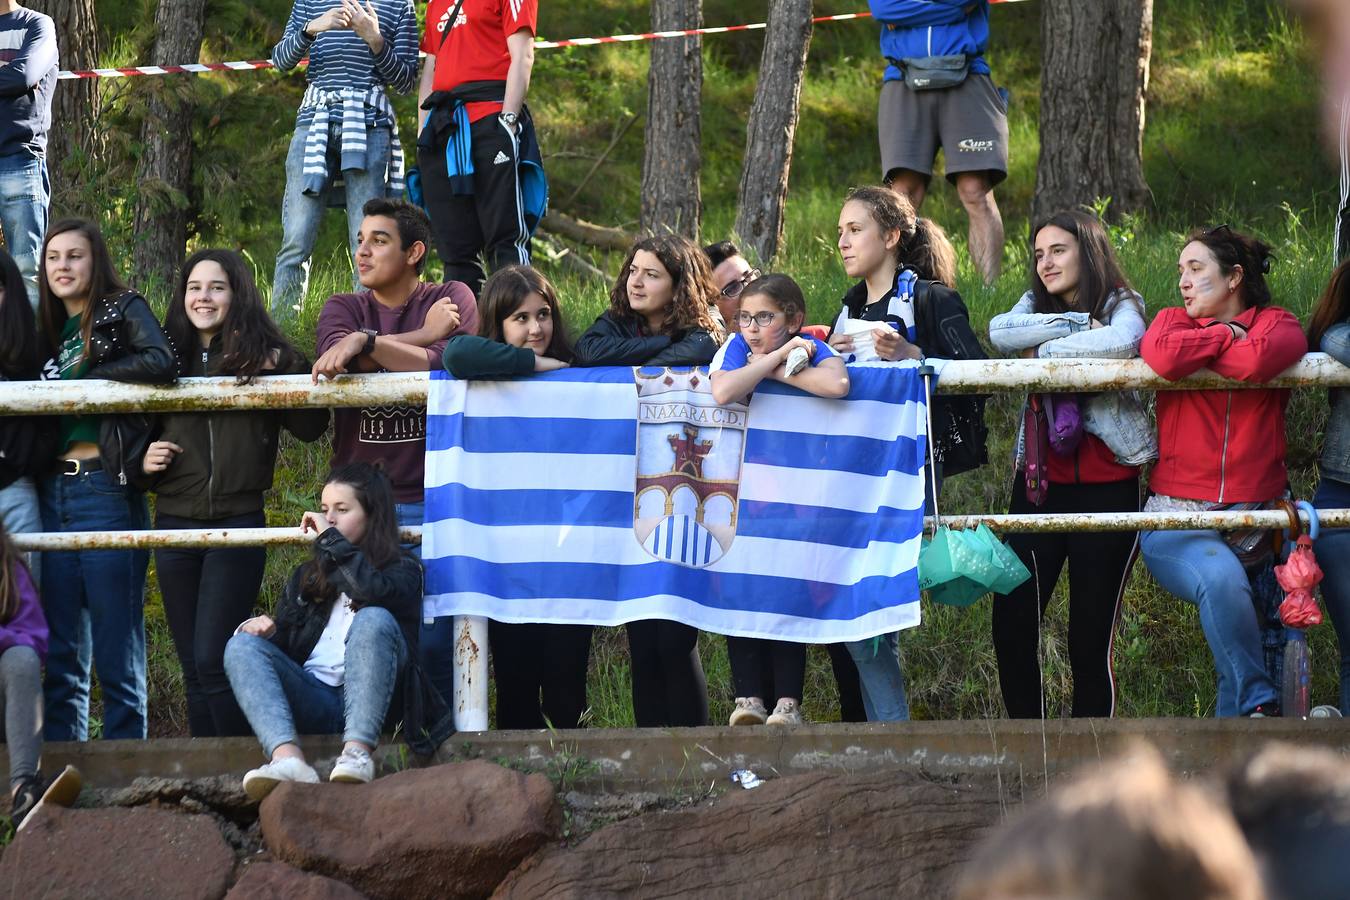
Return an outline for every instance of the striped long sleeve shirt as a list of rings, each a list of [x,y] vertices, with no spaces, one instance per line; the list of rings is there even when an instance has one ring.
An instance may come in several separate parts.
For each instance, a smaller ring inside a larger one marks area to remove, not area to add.
[[[365,42],[351,29],[332,29],[312,38],[305,30],[305,25],[340,4],[340,0],[296,0],[282,38],[273,51],[273,64],[283,72],[294,68],[307,54],[310,59],[306,77],[309,84],[297,114],[297,128],[308,128],[303,171],[305,194],[319,196],[340,172],[387,165],[388,190],[393,197],[403,192],[403,152],[398,140],[394,112],[383,89],[387,85],[404,94],[412,89],[416,79],[418,58],[416,18],[411,0],[372,0],[384,41],[380,53],[373,53]],[[370,128],[391,128],[391,156],[388,161],[367,159],[367,135]],[[341,157],[337,172],[331,171],[328,162],[329,122],[335,120],[341,123]]]
[[[379,54],[373,54],[365,42],[350,29],[325,31],[312,38],[304,30],[305,25],[340,4],[340,0],[295,0],[283,37],[273,50],[272,61],[279,71],[287,71],[294,68],[305,55],[309,57],[307,80],[312,87],[324,92],[343,90],[366,90],[386,84],[402,94],[411,91],[416,81],[418,57],[417,21],[411,0],[372,0],[384,39],[384,46]],[[308,126],[315,109],[302,103],[297,118],[297,126]],[[392,125],[392,120],[380,121],[373,116],[367,124],[382,126]]]

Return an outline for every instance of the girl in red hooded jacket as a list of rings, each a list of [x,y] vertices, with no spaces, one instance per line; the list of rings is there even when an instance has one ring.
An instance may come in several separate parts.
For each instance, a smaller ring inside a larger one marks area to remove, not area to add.
[[[1298,321],[1289,311],[1273,306],[1264,275],[1269,271],[1270,247],[1225,225],[1190,235],[1179,259],[1179,286],[1184,306],[1162,309],[1142,339],[1141,354],[1151,368],[1168,380],[1178,380],[1204,367],[1236,381],[1265,383],[1298,361],[1308,348]],[[1160,455],[1151,477],[1146,511],[1257,509],[1287,493],[1285,410],[1291,393],[1286,389],[1160,390],[1156,399]],[[1144,532],[1140,547],[1148,569],[1163,588],[1199,608],[1201,623],[1218,672],[1217,715],[1278,716],[1278,689],[1264,669],[1259,629],[1247,568],[1262,561],[1262,533],[1222,534],[1213,530]]]

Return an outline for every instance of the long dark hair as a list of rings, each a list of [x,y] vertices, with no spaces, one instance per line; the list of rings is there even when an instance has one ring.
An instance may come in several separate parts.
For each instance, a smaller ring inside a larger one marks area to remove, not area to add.
[[[637,318],[629,303],[627,285],[629,270],[638,252],[645,251],[655,255],[672,278],[673,294],[661,331],[666,334],[698,328],[706,331],[720,340],[723,332],[711,315],[718,292],[712,279],[711,268],[707,257],[700,248],[682,236],[669,234],[639,239],[632,247],[624,260],[610,295],[610,311],[616,318],[631,320]]]
[[[1272,258],[1272,248],[1257,238],[1235,230],[1224,224],[1212,228],[1194,230],[1186,237],[1185,244],[1196,242],[1204,244],[1214,256],[1223,275],[1227,276],[1240,266],[1243,276],[1239,284],[1244,308],[1267,306],[1273,301],[1265,276],[1269,272]]]
[[[553,329],[551,339],[544,356],[566,362],[572,361],[572,351],[556,292],[549,280],[536,270],[528,266],[516,264],[507,266],[493,273],[484,284],[478,299],[479,319],[479,336],[498,342],[504,342],[502,323],[514,313],[531,293],[539,294],[546,302],[552,317]]]
[[[115,270],[104,238],[98,226],[90,220],[67,217],[49,227],[43,243],[38,280],[40,301],[39,318],[49,352],[54,356],[58,353],[61,333],[69,316],[62,301],[52,295],[48,279],[46,261],[48,247],[55,237],[70,232],[78,232],[89,242],[91,257],[91,280],[89,293],[81,315],[80,328],[86,359],[90,349],[94,306],[99,301],[127,290],[127,286]]]
[[[1309,349],[1315,351],[1320,348],[1321,339],[1328,329],[1333,325],[1350,319],[1350,260],[1346,260],[1335,269],[1312,314],[1307,331]]]
[[[915,230],[910,236],[902,236],[898,251],[901,266],[914,270],[920,279],[936,282],[954,289],[956,285],[957,261],[955,249],[943,228],[931,219],[919,217],[915,221]]]
[[[223,270],[233,295],[220,332],[222,351],[216,374],[235,375],[240,383],[247,383],[262,372],[275,351],[277,358],[275,371],[289,371],[302,357],[272,320],[248,265],[239,253],[226,249],[203,249],[190,256],[184,264],[165,317],[164,330],[173,346],[180,375],[187,374],[187,361],[199,345],[196,332],[186,313],[185,300],[187,285],[196,266],[204,262],[216,262]]]
[[[1079,210],[1062,210],[1037,223],[1032,231],[1032,251],[1029,265],[1031,289],[1034,297],[1034,309],[1036,313],[1088,312],[1092,318],[1104,323],[1111,313],[1111,298],[1121,289],[1130,290],[1130,285],[1112,249],[1109,237],[1098,217]],[[1075,296],[1076,306],[1071,307],[1060,297],[1049,292],[1038,273],[1034,250],[1035,239],[1043,229],[1054,226],[1068,233],[1077,241],[1079,262],[1078,284]]]
[[[24,281],[16,263],[8,253],[0,248],[0,377],[7,380],[35,380],[39,375],[42,362],[36,340],[36,326],[34,313],[29,301]]]
[[[365,533],[356,546],[372,566],[380,570],[406,554],[400,544],[392,484],[382,468],[366,462],[356,462],[336,468],[329,473],[324,485],[339,483],[351,487],[366,516]],[[317,555],[302,566],[300,581],[301,596],[309,602],[330,602],[338,596],[338,590],[328,579],[328,573]]]
[[[19,551],[12,540],[0,516],[0,623],[9,623],[18,611],[19,601],[19,571],[21,566],[28,575],[30,583],[32,582],[31,572],[28,568],[24,554]]]

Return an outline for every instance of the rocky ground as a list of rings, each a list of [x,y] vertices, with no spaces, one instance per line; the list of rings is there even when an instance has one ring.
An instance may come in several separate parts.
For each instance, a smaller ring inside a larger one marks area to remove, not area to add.
[[[195,780],[141,779],[125,790],[86,791],[75,809],[43,809],[0,856],[0,885],[9,897],[223,898],[450,898],[743,897],[946,897],[954,873],[987,828],[1002,819],[1012,787],[991,777],[942,780],[902,771],[857,775],[817,773],[769,779],[751,791],[730,783],[695,784],[649,792],[565,791],[541,774],[528,774],[480,759],[394,773],[362,786],[282,785],[259,805],[247,799],[234,776]]]

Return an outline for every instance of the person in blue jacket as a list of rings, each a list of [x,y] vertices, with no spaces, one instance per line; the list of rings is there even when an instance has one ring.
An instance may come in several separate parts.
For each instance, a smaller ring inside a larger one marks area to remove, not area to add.
[[[883,180],[907,196],[917,211],[924,201],[938,148],[943,149],[945,175],[955,186],[969,217],[969,249],[974,262],[986,283],[993,283],[999,275],[1005,233],[992,188],[1006,178],[1008,133],[1005,98],[993,84],[984,54],[989,40],[988,0],[869,0],[870,13],[881,24],[880,50],[887,63],[878,109],[878,128]]]

